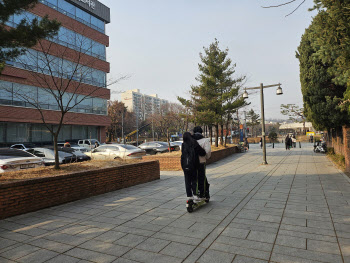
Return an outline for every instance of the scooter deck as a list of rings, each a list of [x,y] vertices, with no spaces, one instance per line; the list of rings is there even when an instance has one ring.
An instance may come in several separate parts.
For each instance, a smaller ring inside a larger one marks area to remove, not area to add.
[[[209,199],[204,199],[206,200],[201,201],[197,203],[196,203],[192,200],[187,200],[186,205],[187,211],[190,213],[194,211],[196,209],[205,204],[209,202]]]

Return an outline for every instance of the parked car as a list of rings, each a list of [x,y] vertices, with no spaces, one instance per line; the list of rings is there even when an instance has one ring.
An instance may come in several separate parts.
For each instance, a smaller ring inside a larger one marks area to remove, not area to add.
[[[36,147],[34,144],[30,143],[23,143],[19,144],[15,144],[10,146],[11,149],[15,149],[24,150],[30,149]]]
[[[0,149],[0,173],[15,171],[32,168],[35,168],[44,166],[44,163],[42,159],[35,156],[25,151],[16,149],[7,148],[5,149]]]
[[[111,160],[119,158],[122,159],[141,159],[143,155],[144,157],[146,154],[146,152],[136,147],[131,145],[117,144],[105,144],[94,149],[90,152],[86,152],[85,154],[92,157],[93,159],[102,160]]]
[[[44,163],[46,166],[55,164],[55,158],[54,151],[53,149],[45,148],[33,148],[26,151],[34,155],[43,159]],[[62,164],[74,162],[76,161],[76,157],[74,154],[61,151],[58,152],[59,158],[59,163]]]
[[[89,151],[84,147],[82,147],[77,144],[71,143],[70,144],[70,148],[71,148],[77,151],[84,152]],[[60,142],[56,144],[60,147],[64,147],[65,143],[66,142]],[[67,148],[69,148],[68,146]]]
[[[139,148],[146,151],[146,153],[152,155],[157,154],[164,153],[169,151],[169,147],[167,142],[153,141],[155,142],[147,142],[142,144],[138,146]],[[173,152],[176,148],[180,149],[179,148],[178,146],[172,146],[171,144],[171,149]]]
[[[84,140],[79,140],[78,142],[78,146],[83,147],[87,149],[89,152],[92,149],[96,148],[96,143],[97,143],[99,147],[101,144],[98,140],[94,139],[82,139]]]
[[[173,146],[178,146],[176,147],[175,147],[175,151],[180,150],[182,149],[182,145],[183,141],[173,141],[175,142],[171,142],[172,147]]]
[[[91,160],[91,157],[85,154],[81,151],[77,150],[73,148],[67,147],[59,147],[59,149],[57,150],[64,152],[72,154],[75,156],[75,161],[78,162],[86,161]],[[87,152],[85,148],[85,153]]]

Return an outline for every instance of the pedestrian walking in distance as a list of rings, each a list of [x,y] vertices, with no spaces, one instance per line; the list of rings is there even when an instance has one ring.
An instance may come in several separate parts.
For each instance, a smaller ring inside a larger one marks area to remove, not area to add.
[[[210,184],[208,182],[206,175],[206,160],[210,158],[211,154],[211,145],[209,139],[204,137],[202,134],[203,132],[202,127],[198,126],[193,129],[193,137],[205,151],[206,152],[205,156],[203,156],[199,155],[199,165],[197,171],[198,187],[197,196],[199,200],[200,201],[206,199],[204,200],[208,200],[210,199],[209,188]]]
[[[262,138],[261,136],[259,143],[261,148],[262,149],[263,144],[262,146],[263,141],[262,143]]]
[[[191,134],[189,132],[185,132],[183,135],[182,151],[181,160],[181,166],[183,170],[185,179],[185,183],[187,198],[189,200],[194,200],[194,195],[197,195],[197,172],[199,168],[199,156],[205,156],[206,154],[205,150],[200,146],[196,140],[192,138]]]
[[[291,142],[292,142],[291,139],[287,133],[287,135],[285,139],[285,144],[286,150],[290,150]]]

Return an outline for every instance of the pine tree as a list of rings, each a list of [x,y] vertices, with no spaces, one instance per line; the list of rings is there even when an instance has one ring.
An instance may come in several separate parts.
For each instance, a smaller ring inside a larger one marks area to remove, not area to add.
[[[47,37],[51,37],[57,34],[60,24],[57,20],[49,20],[47,16],[46,16],[39,21],[35,19],[31,21],[22,20],[16,28],[11,28],[5,25],[11,15],[18,14],[25,10],[32,8],[37,4],[38,0],[23,0],[19,1],[9,0],[1,0],[0,3],[0,74],[4,67],[6,60],[11,60],[24,53],[26,48],[32,47],[36,45],[38,40]]]
[[[232,64],[232,60],[228,56],[228,49],[222,50],[219,47],[219,43],[216,39],[208,48],[204,47],[204,53],[200,53],[201,62],[198,66],[200,73],[196,80],[200,83],[196,86],[191,86],[191,107],[192,107],[196,124],[201,124],[209,127],[209,131],[213,125],[216,131],[215,135],[216,135],[215,145],[218,146],[219,126],[221,127],[221,142],[223,142],[223,127],[232,119],[231,115],[235,112],[235,110],[245,104],[244,100],[239,95],[239,90],[246,77],[240,77],[235,80],[232,76],[235,72],[236,64]],[[184,102],[182,98],[179,98],[180,102]]]

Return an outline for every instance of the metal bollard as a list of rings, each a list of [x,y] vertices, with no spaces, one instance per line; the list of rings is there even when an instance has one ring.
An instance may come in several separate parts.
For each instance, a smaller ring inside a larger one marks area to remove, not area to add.
[[[273,146],[274,149],[274,142],[272,146]]]
[[[299,142],[299,148],[301,148],[301,142]]]

